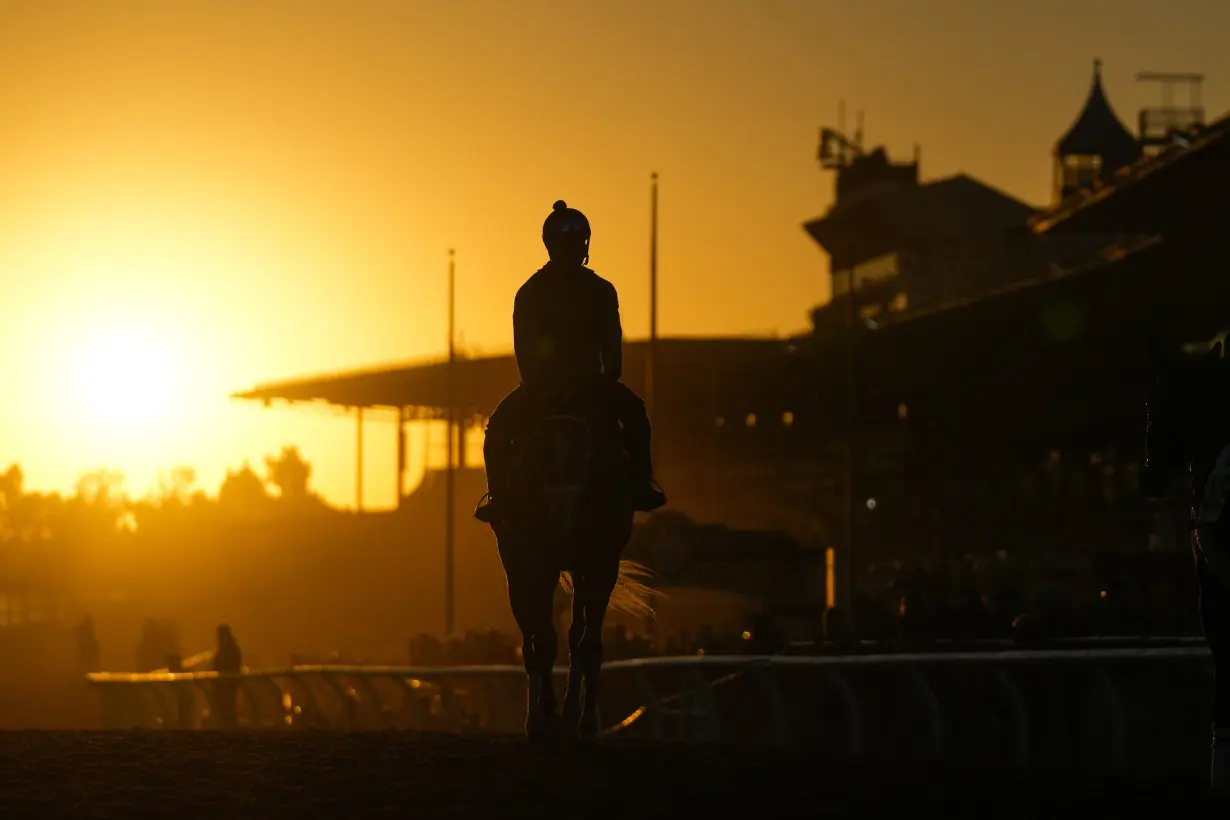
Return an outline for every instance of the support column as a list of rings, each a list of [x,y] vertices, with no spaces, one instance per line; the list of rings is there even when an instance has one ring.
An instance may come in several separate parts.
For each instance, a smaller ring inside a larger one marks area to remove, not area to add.
[[[362,512],[363,506],[364,448],[363,434],[364,430],[363,419],[364,412],[362,407],[356,408],[357,422],[356,432],[357,436],[356,479],[356,508],[358,512]]]
[[[404,498],[404,478],[406,470],[407,457],[406,448],[406,412],[404,408],[399,408],[397,421],[396,486],[396,508],[401,509]]]
[[[468,419],[463,417],[458,419],[457,424],[457,469],[464,471],[466,469],[467,451],[467,445]]]
[[[652,174],[651,203],[650,252],[649,272],[650,322],[647,355],[645,398],[647,413],[651,423],[655,422],[657,362],[657,296],[658,286],[657,263],[658,203],[658,176],[656,172]]]
[[[449,255],[448,301],[448,354],[446,422],[447,434],[445,550],[445,636],[452,636],[455,628],[455,491],[455,470],[454,463],[455,451],[456,417],[455,330],[454,326],[455,310],[455,270],[454,253],[450,248]]]

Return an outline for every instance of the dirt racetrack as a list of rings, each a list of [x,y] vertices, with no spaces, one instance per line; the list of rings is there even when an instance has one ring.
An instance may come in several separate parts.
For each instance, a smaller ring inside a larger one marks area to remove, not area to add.
[[[0,733],[0,818],[295,818],[440,817],[637,818],[660,818],[961,817],[1032,818],[1187,817],[1228,816],[1209,805],[1200,776],[1184,779],[1063,773],[1048,774],[925,767],[833,768],[804,749],[648,744],[621,740],[594,747],[527,748],[517,739],[470,738],[397,732],[350,733],[314,732],[24,732]]]

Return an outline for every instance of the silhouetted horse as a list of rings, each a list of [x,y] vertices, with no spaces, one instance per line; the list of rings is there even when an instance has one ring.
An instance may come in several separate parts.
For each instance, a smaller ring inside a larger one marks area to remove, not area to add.
[[[618,422],[590,391],[579,391],[533,407],[520,422],[514,438],[506,488],[500,491],[508,502],[494,528],[506,574],[512,611],[523,636],[523,652],[528,681],[526,732],[531,741],[553,737],[557,727],[567,736],[595,737],[601,732],[597,710],[598,678],[603,659],[602,628],[609,605],[636,614],[650,613],[649,590],[641,581],[646,575],[643,567],[620,557],[630,538],[633,524],[632,478],[627,454],[622,447]],[[560,579],[572,595],[572,619],[569,631],[570,669],[562,714],[558,717],[552,672],[558,651],[553,602]]]
[[[1230,515],[1223,514],[1230,491],[1230,369],[1223,358],[1223,345],[1218,341],[1206,355],[1182,359],[1170,358],[1154,345],[1151,351],[1160,373],[1147,404],[1146,459],[1141,478],[1142,491],[1151,498],[1163,498],[1169,491],[1173,477],[1190,471],[1192,546],[1200,593],[1199,611],[1202,625],[1215,665],[1214,719],[1211,770],[1211,784],[1216,791],[1230,791]]]

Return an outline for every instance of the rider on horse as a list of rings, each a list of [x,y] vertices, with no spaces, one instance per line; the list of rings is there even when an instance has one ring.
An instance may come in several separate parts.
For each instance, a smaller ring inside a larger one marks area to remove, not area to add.
[[[514,304],[514,347],[521,384],[501,401],[488,422],[484,448],[489,494],[474,512],[477,519],[492,524],[505,514],[500,508],[515,440],[530,421],[533,406],[548,406],[561,390],[580,390],[595,397],[621,424],[623,445],[630,459],[635,485],[633,489],[636,510],[653,511],[666,504],[666,497],[654,481],[650,452],[651,429],[643,400],[621,382],[622,333],[616,289],[588,267],[591,228],[585,216],[560,200],[544,222],[542,236],[551,260],[519,289]]]

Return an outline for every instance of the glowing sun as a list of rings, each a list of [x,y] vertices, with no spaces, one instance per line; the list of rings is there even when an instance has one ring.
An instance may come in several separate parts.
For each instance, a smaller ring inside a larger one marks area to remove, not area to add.
[[[108,427],[137,428],[151,424],[170,408],[177,388],[176,369],[165,346],[153,335],[133,329],[118,328],[84,338],[75,358],[78,371],[74,378],[81,410],[96,421]]]

